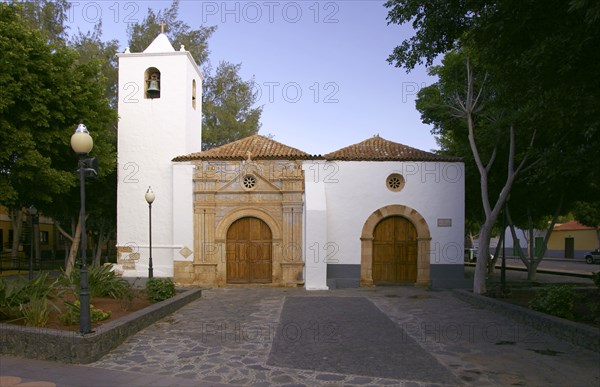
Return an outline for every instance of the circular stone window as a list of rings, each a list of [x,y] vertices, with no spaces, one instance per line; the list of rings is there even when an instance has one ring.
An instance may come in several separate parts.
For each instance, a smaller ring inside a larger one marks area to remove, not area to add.
[[[257,181],[255,176],[251,175],[245,175],[242,179],[242,184],[245,189],[253,189],[256,185]]]
[[[386,185],[388,189],[394,192],[398,192],[402,190],[405,184],[405,180],[401,174],[394,173],[394,174],[389,175],[387,179],[386,180]]]

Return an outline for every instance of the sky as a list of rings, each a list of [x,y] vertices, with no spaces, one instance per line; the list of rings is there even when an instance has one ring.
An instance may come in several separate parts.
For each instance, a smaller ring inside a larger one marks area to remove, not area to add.
[[[215,1],[181,0],[179,17],[193,28],[204,26],[218,26],[209,43],[211,65],[215,68],[220,61],[242,64],[241,75],[244,80],[254,78],[259,96],[258,105],[263,106],[260,134],[273,135],[275,140],[312,154],[324,154],[364,140],[377,134],[386,139],[428,151],[438,148],[429,126],[422,123],[414,100],[419,89],[435,82],[435,78],[428,76],[425,67],[417,67],[409,73],[388,63],[387,59],[394,47],[413,34],[411,26],[387,25],[387,10],[379,0],[309,1]],[[156,11],[169,7],[171,1],[72,1],[68,23],[71,33],[90,30],[101,18],[104,40],[117,39],[123,52],[127,44],[127,23],[143,21],[149,7]]]

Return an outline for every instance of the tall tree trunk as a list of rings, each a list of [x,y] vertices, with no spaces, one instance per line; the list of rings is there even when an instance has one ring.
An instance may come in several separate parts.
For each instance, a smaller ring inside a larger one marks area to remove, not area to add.
[[[477,260],[475,269],[475,273],[473,286],[473,290],[475,293],[482,294],[486,292],[486,278],[487,262],[489,259],[489,244],[491,237],[491,231],[493,224],[487,226],[488,220],[482,225],[479,234],[479,243]]]
[[[65,274],[68,276],[72,272],[74,265],[77,253],[78,252],[81,238],[81,224],[80,220],[77,224],[74,236],[73,237],[71,247],[69,251],[69,255],[67,259],[67,264],[65,268]]]
[[[23,222],[24,214],[21,208],[10,208],[9,213],[12,225],[13,232],[13,236],[11,250],[11,254],[12,268],[17,268],[18,264],[18,254],[20,243],[21,236],[23,229]]]
[[[106,236],[106,229],[108,229],[104,226],[104,222],[102,222],[100,226],[96,248],[93,261],[93,265],[96,266],[100,266],[101,263],[102,247],[105,242]]]
[[[473,71],[467,58],[467,86],[466,95],[463,100],[458,96],[456,97],[459,107],[455,108],[466,120],[468,129],[468,139],[471,150],[480,175],[480,187],[483,207],[485,215],[485,221],[481,227],[479,237],[478,259],[476,265],[473,292],[479,294],[486,293],[486,270],[489,258],[489,246],[492,228],[509,194],[515,179],[527,160],[527,155],[522,159],[517,168],[514,164],[516,144],[514,126],[509,127],[509,150],[506,180],[494,205],[491,204],[488,187],[488,175],[496,156],[496,147],[485,166],[482,160],[476,142],[473,114],[478,108],[478,102],[483,92],[483,85],[475,96],[474,89]],[[530,141],[530,147],[535,139],[535,130]]]
[[[72,271],[74,266],[76,256],[79,249],[81,238],[81,224],[80,220],[78,220],[76,224],[75,230],[73,236],[69,235],[58,223],[57,228],[59,232],[72,242],[69,251],[66,261],[65,266],[65,274],[69,276]],[[77,219],[81,219],[80,215]]]
[[[547,245],[550,237],[562,208],[564,196],[564,191],[561,195],[549,226],[547,230],[541,247],[539,252],[536,257],[534,249],[529,249],[530,251],[528,258],[521,249],[518,249],[519,257],[526,267],[528,275],[528,280],[532,281],[536,279],[537,273],[537,268],[542,261],[547,250]],[[513,220],[507,205],[507,218],[513,239],[517,239]],[[529,218],[529,226],[531,234],[530,237],[533,238],[533,229],[531,220]]]
[[[502,247],[505,242],[505,232],[503,232],[500,236],[499,240],[494,252],[494,258],[490,260],[490,264],[488,266],[488,278],[489,278],[493,277],[495,270],[495,266],[498,260],[499,255],[500,257],[500,252]]]

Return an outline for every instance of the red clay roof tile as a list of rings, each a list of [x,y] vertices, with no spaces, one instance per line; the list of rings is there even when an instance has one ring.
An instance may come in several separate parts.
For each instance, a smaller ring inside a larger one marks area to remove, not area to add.
[[[252,159],[286,160],[294,160],[313,159],[315,157],[295,148],[283,144],[261,135],[255,134],[227,144],[209,150],[176,157],[173,161],[212,160],[243,160],[248,158],[249,151]]]
[[[353,145],[348,146],[333,152],[324,155],[323,157],[328,160],[353,161],[446,161],[450,162],[461,161],[460,157],[444,156],[435,154],[390,141],[377,135],[373,137]]]
[[[567,231],[586,230],[593,230],[596,228],[583,225],[575,220],[566,223],[560,224],[555,226],[553,230],[556,231]]]
[[[378,135],[353,145],[348,146],[323,156],[317,155],[311,155],[295,148],[283,144],[261,135],[257,134],[205,151],[174,157],[173,162],[200,160],[243,160],[248,158],[248,151],[253,159],[284,160],[311,160],[320,159],[344,161],[440,161],[451,162],[462,161],[460,157],[444,156],[424,151],[384,139]]]

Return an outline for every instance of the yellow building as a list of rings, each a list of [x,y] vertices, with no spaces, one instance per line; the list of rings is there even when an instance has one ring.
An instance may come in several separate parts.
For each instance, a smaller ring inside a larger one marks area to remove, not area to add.
[[[57,251],[65,248],[61,245],[58,231],[54,225],[54,221],[50,218],[41,215],[38,216],[40,239],[40,248],[42,257],[50,257],[55,255]],[[5,206],[0,206],[0,258],[4,261],[10,258],[12,250],[13,238],[13,226],[9,215],[9,211]],[[32,231],[31,217],[26,208],[22,209],[23,215],[22,219],[23,225],[21,239],[18,249],[20,257],[29,257],[31,242],[31,229]]]
[[[596,232],[596,228],[585,226],[576,221],[572,221],[562,224],[556,224],[548,242],[548,248],[546,256],[558,258],[570,258],[583,259],[585,253],[598,248],[598,241]]]

